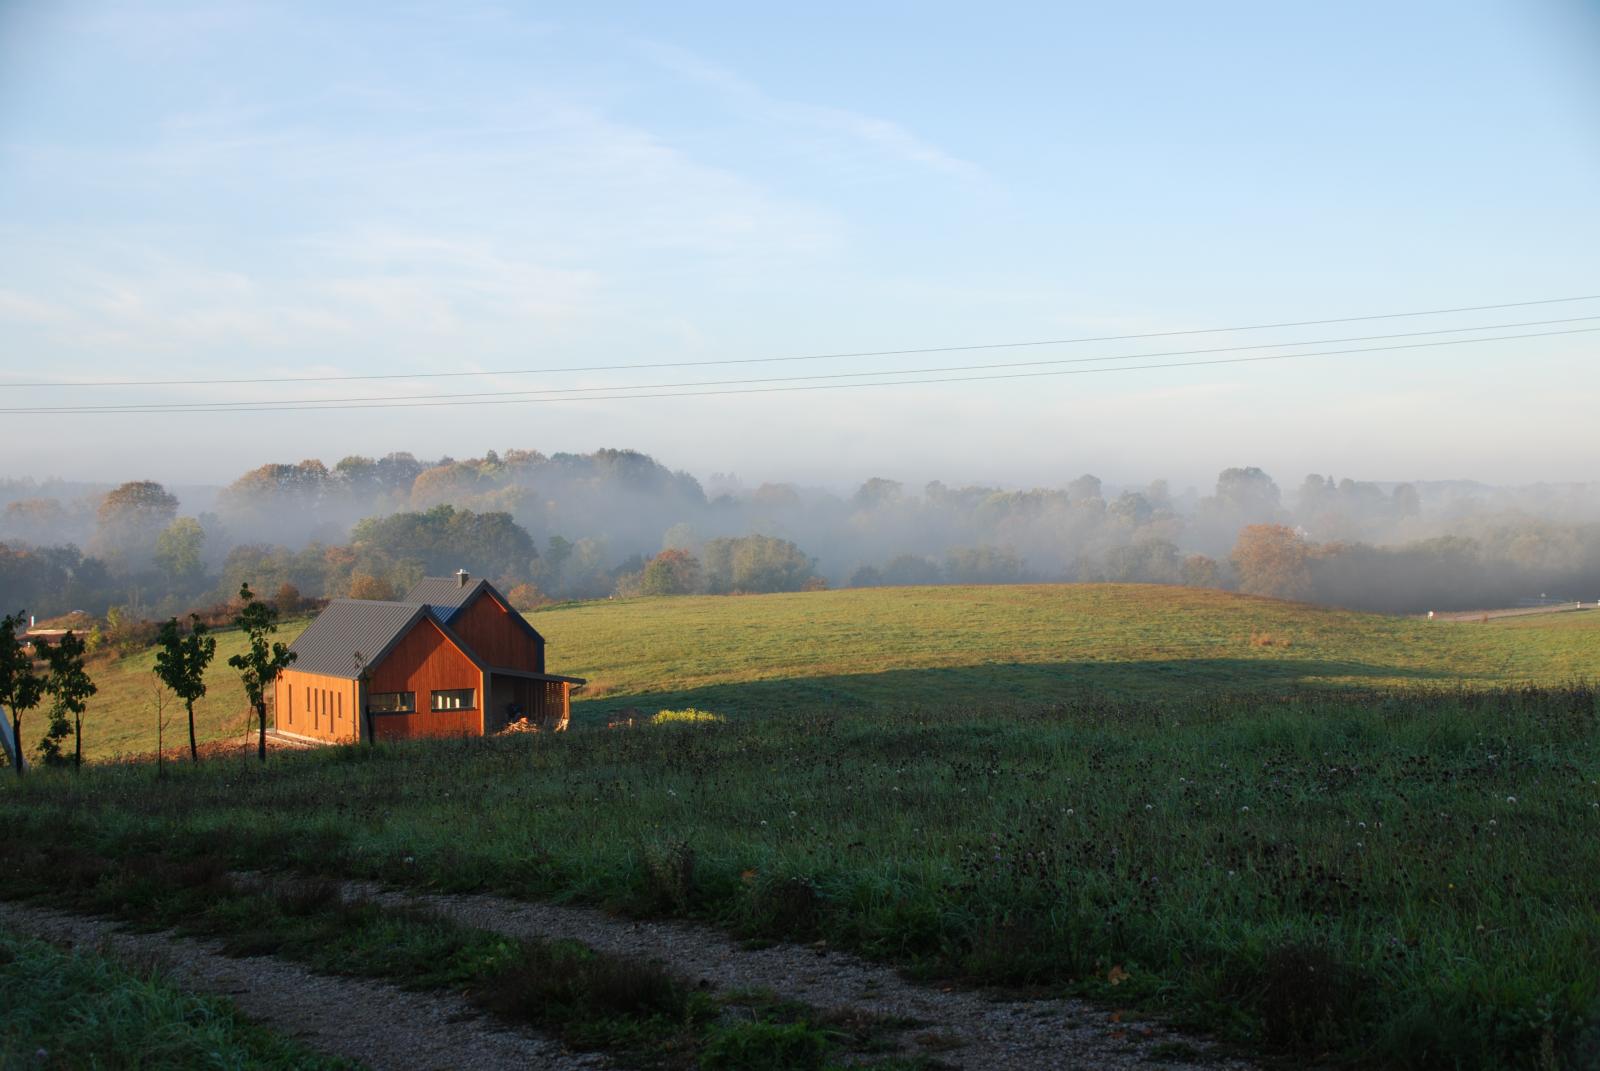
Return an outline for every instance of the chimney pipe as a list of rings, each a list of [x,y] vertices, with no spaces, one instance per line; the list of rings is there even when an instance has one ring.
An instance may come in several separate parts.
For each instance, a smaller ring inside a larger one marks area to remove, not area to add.
[[[465,587],[471,575],[464,569],[458,569],[456,576],[458,583],[458,587]]]

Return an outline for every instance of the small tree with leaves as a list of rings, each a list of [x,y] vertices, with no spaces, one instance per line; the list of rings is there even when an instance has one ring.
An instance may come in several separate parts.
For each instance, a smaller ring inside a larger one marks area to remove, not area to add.
[[[20,776],[23,771],[21,759],[23,713],[36,707],[43,693],[44,681],[35,674],[32,657],[24,643],[18,641],[16,633],[26,625],[26,611],[0,618],[0,706],[9,712],[12,723],[12,734],[17,750],[16,772]]]
[[[266,690],[296,658],[296,653],[289,650],[286,644],[268,639],[277,631],[277,609],[267,603],[258,601],[245,582],[241,587],[239,597],[243,605],[234,622],[249,638],[249,651],[229,657],[229,665],[239,671],[248,699],[258,718],[258,758],[265,763]]]
[[[87,707],[87,699],[99,690],[84,668],[86,642],[69,630],[54,645],[42,640],[35,641],[35,648],[47,667],[48,674],[43,683],[43,691],[52,697],[52,720],[51,733],[46,739],[53,742],[66,734],[61,729],[69,724],[74,740],[73,767],[82,769],[82,717]]]
[[[157,638],[158,647],[154,672],[161,682],[183,701],[187,712],[191,761],[198,762],[193,703],[206,694],[205,671],[214,656],[216,643],[197,614],[190,614],[190,629],[186,633],[175,617],[162,625]]]

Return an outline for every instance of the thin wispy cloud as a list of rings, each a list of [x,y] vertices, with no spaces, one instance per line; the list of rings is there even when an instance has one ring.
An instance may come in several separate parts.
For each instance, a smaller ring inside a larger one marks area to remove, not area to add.
[[[956,178],[971,180],[983,177],[983,171],[977,165],[931,143],[895,121],[842,108],[779,99],[765,92],[755,83],[675,45],[648,41],[636,44],[638,51],[664,70],[711,90],[733,105],[761,119],[796,129],[829,134],[869,147],[887,158],[937,171]]]

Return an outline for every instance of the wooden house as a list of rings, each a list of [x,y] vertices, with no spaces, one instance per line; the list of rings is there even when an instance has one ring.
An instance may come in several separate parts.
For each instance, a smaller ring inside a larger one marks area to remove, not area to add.
[[[570,715],[570,690],[584,680],[545,672],[545,640],[492,584],[461,571],[454,577],[424,578],[399,601],[333,599],[291,646],[297,658],[275,683],[276,728],[280,733],[326,742],[490,734],[523,717],[547,731],[565,729]]]

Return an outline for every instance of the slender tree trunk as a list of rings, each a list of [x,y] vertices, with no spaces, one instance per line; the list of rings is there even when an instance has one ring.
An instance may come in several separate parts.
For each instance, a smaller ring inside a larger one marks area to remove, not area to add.
[[[74,721],[75,735],[75,747],[74,766],[75,770],[81,770],[82,760],[81,729],[81,717],[75,717]]]
[[[15,713],[15,708],[13,708],[12,724],[14,741],[16,750],[15,772],[19,778],[23,775],[22,752],[23,751],[20,714]]]
[[[192,699],[185,699],[188,718],[189,741],[191,752],[191,759],[192,763],[197,763],[198,759],[193,712],[192,707]]]
[[[266,759],[266,745],[265,741],[266,723],[266,706],[264,701],[256,705],[259,725],[258,748],[258,758],[263,764]]]

